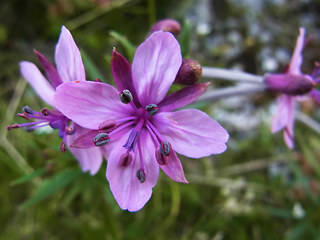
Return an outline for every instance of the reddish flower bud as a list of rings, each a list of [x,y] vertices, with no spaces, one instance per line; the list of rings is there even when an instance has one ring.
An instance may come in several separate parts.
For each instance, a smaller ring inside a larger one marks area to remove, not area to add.
[[[196,60],[190,59],[183,59],[183,61],[175,80],[175,83],[183,84],[188,85],[192,85],[196,83],[201,78],[202,74],[202,68],[200,64]]]
[[[171,19],[164,19],[159,21],[151,27],[151,32],[159,31],[160,30],[170,32],[174,35],[176,36],[180,34],[181,30],[181,26],[180,23],[175,20]]]
[[[268,90],[275,91],[290,95],[301,95],[309,92],[314,88],[315,84],[312,79],[312,78],[307,75],[281,74],[269,74],[264,77],[264,82]]]

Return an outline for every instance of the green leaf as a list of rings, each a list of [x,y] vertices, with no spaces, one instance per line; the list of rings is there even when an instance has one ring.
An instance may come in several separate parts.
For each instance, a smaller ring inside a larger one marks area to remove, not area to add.
[[[285,239],[290,240],[294,240],[301,239],[301,236],[305,231],[307,227],[308,226],[306,222],[302,222],[300,223],[291,231],[289,236]]]
[[[114,38],[120,42],[120,43],[125,49],[127,53],[130,60],[131,62],[133,58],[135,53],[135,46],[124,36],[115,31],[110,31],[110,33],[109,34]]]
[[[185,21],[183,26],[183,30],[179,39],[181,50],[181,51],[183,58],[186,58],[187,54],[188,56],[190,46],[191,32],[191,26],[189,21]]]
[[[106,82],[106,81],[103,75],[99,70],[92,60],[87,54],[84,50],[81,50],[81,54],[87,74],[91,80],[94,80],[98,78],[103,81]]]
[[[36,192],[34,196],[21,205],[20,209],[25,209],[28,207],[36,204],[53,194],[57,191],[65,187],[81,174],[81,170],[66,170],[62,172],[61,172],[50,179],[45,181],[39,188]]]
[[[39,169],[29,174],[22,176],[22,177],[15,180],[11,182],[12,187],[13,186],[27,182],[35,178],[36,177],[41,175],[45,173],[46,172],[45,168],[40,168],[42,169]]]
[[[271,207],[267,209],[267,212],[271,215],[282,218],[291,219],[293,218],[292,211],[287,210],[283,209],[275,208]]]

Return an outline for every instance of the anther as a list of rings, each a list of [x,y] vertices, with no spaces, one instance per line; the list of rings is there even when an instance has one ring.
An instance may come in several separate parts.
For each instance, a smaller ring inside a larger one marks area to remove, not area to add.
[[[133,99],[131,92],[128,90],[124,90],[119,94],[120,96],[121,103],[122,102],[126,104],[130,103]]]
[[[171,144],[167,141],[163,141],[161,144],[160,149],[161,153],[165,156],[168,156],[170,154],[171,148]]]
[[[33,114],[33,113],[32,109],[28,106],[24,106],[22,109],[22,112],[25,113],[29,114]]]
[[[19,128],[19,126],[16,122],[15,124],[8,126],[7,125],[7,130],[10,131],[10,130],[15,128]]]
[[[120,164],[122,167],[126,167],[130,165],[132,162],[132,155],[128,152],[124,153],[120,158]]]
[[[138,179],[140,182],[140,183],[144,183],[146,179],[146,175],[143,169],[139,169],[136,173],[136,175]]]
[[[24,112],[22,113],[18,113],[17,116],[21,117],[27,120],[30,120],[30,116],[29,118],[28,113]]]
[[[116,129],[117,127],[116,121],[112,120],[107,120],[103,122],[99,125],[99,130],[101,130],[105,131],[110,132]]]
[[[148,113],[149,116],[154,116],[159,110],[158,106],[155,104],[150,104],[146,106],[145,109]]]
[[[163,155],[161,152],[160,146],[158,146],[156,150],[155,155],[157,161],[159,165],[167,165],[168,163],[168,157]]]
[[[66,152],[66,146],[64,142],[62,141],[59,148],[61,152]]]
[[[96,135],[93,140],[96,147],[97,146],[99,147],[104,145],[110,142],[110,138],[108,134],[106,133],[100,133]]]
[[[43,108],[42,111],[41,111],[44,116],[48,116],[49,114],[49,112],[47,108]]]
[[[97,78],[93,81],[96,82],[103,82],[98,78]]]
[[[65,126],[65,130],[69,136],[70,135],[71,135],[75,133],[75,128],[67,126],[66,128]]]

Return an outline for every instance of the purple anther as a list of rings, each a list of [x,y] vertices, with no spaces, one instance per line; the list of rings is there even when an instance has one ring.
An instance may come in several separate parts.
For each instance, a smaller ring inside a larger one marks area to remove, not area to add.
[[[22,109],[22,112],[25,113],[29,114],[33,114],[33,113],[32,109],[28,106],[24,106]]]
[[[133,99],[131,92],[128,90],[124,90],[119,94],[120,96],[121,103],[122,102],[126,104],[130,103]]]
[[[27,120],[30,120],[30,118],[28,114],[29,113],[24,112],[22,113],[18,113],[17,116],[21,117]]]
[[[43,108],[42,111],[41,111],[44,116],[48,116],[49,114],[49,112],[47,108]]]
[[[104,145],[110,142],[110,138],[108,134],[106,133],[100,133],[96,135],[93,140],[96,147],[97,146],[99,147]]]
[[[7,130],[10,131],[10,130],[15,128],[19,128],[19,126],[16,122],[15,124],[8,126],[7,125]]]
[[[75,133],[75,128],[67,126],[66,128],[65,126],[65,130],[68,135],[71,135]]]
[[[150,104],[146,106],[145,109],[148,113],[149,116],[154,116],[159,110],[158,106],[155,104]]]
[[[159,145],[156,150],[155,155],[157,161],[159,165],[167,165],[168,163],[168,157],[163,155],[161,152],[160,147]]]
[[[165,156],[168,156],[170,154],[171,148],[171,144],[167,141],[163,141],[161,144],[160,149],[161,153]]]
[[[128,152],[124,153],[120,158],[120,164],[122,167],[126,167],[130,165],[132,162],[132,155]]]
[[[61,152],[66,152],[66,146],[64,142],[62,141],[59,148]]]
[[[136,175],[138,179],[140,182],[140,183],[144,183],[146,179],[146,175],[143,169],[139,169],[136,173]]]
[[[116,121],[114,120],[107,120],[103,122],[99,125],[99,130],[104,131],[110,132],[116,129],[117,127]]]

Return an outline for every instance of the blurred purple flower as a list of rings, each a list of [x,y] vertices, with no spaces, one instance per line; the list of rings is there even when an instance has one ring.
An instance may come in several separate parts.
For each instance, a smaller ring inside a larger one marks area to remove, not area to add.
[[[295,104],[296,100],[300,100],[302,96],[306,96],[308,95],[312,97],[320,104],[320,92],[313,87],[320,82],[319,74],[320,70],[318,65],[310,76],[301,72],[301,65],[303,61],[302,53],[305,43],[304,37],[305,35],[305,29],[300,27],[300,33],[297,39],[296,45],[290,62],[288,68],[284,74],[268,74],[265,78],[265,82],[267,89],[283,93],[277,99],[277,106],[276,113],[272,121],[271,130],[274,133],[283,130],[284,139],[286,144],[289,148],[293,148],[294,144],[293,140],[294,136],[294,120]]]
[[[85,81],[85,72],[81,57],[80,52],[73,39],[72,35],[66,27],[62,26],[60,36],[55,51],[55,59],[57,70],[55,68],[42,54],[35,50],[35,52],[50,82],[44,77],[35,64],[25,61],[20,62],[20,70],[22,75],[33,88],[43,101],[54,108],[53,110],[44,109],[40,112],[36,112],[27,106],[22,109],[23,113],[17,115],[28,120],[33,119],[37,121],[21,124],[16,124],[8,126],[8,130],[21,127],[28,131],[48,125],[54,129],[59,129],[59,136],[62,140],[60,147],[61,152],[65,151],[65,146],[69,146],[76,139],[87,131],[86,130],[73,122],[56,109],[56,107],[53,101],[56,87],[65,82]],[[100,149],[77,149],[71,148],[70,151],[79,162],[83,171],[89,171],[93,175],[98,171],[101,165],[103,156]]]
[[[159,167],[172,179],[179,182],[187,183],[181,163],[175,151],[188,157],[197,158],[225,152],[228,133],[219,124],[205,113],[195,109],[187,109],[171,112],[176,109],[184,106],[196,100],[206,89],[209,84],[201,83],[186,87],[172,94],[166,95],[177,74],[182,62],[180,47],[177,41],[171,33],[165,32],[154,32],[147,40],[138,47],[133,61],[132,68],[124,57],[114,50],[111,61],[111,67],[117,89],[110,85],[96,82],[65,83],[59,86],[55,98],[55,105],[67,116],[81,126],[96,130],[91,130],[76,140],[71,146],[83,148],[98,146],[103,146],[108,162],[106,176],[109,182],[111,190],[120,207],[132,211],[139,211],[150,198],[159,174]]]

